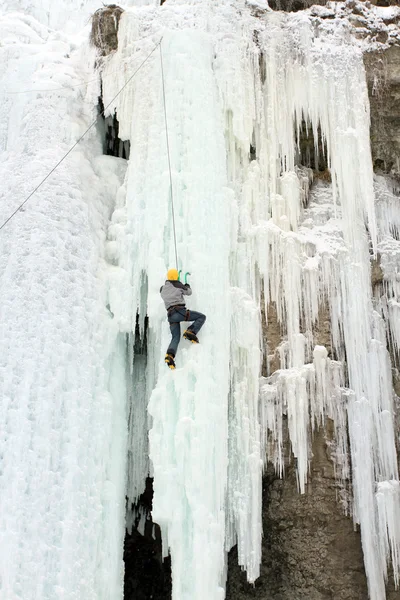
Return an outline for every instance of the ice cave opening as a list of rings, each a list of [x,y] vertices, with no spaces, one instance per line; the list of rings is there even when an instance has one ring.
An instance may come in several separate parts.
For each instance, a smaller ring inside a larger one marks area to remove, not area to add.
[[[327,173],[328,165],[327,148],[326,141],[323,137],[320,125],[319,123],[315,133],[312,123],[302,120],[301,124],[297,133],[298,139],[298,152],[297,161],[299,165],[313,170],[313,177],[323,178],[325,174],[325,178],[328,182],[330,179],[329,173]]]
[[[162,547],[161,532],[159,526],[153,522],[151,515],[153,492],[153,479],[147,476],[145,489],[135,504],[129,506],[129,510],[134,512],[136,516],[130,526],[126,529],[124,545],[124,600],[147,600],[151,598],[155,600],[163,600],[171,597],[172,586],[171,573],[171,556],[163,558],[162,553]]]

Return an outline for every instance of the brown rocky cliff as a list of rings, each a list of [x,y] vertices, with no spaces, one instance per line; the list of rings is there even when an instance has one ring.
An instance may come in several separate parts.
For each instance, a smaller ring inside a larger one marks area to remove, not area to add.
[[[400,176],[400,45],[393,45],[386,49],[365,54],[365,62],[370,99],[371,121],[371,147],[375,170]]]
[[[285,478],[280,481],[270,469],[264,478],[263,493],[263,522],[264,532],[261,574],[254,587],[247,585],[245,574],[240,572],[233,551],[230,556],[227,595],[228,600],[242,600],[253,598],[261,600],[367,600],[368,596],[359,531],[354,530],[352,520],[344,515],[342,507],[338,503],[339,490],[336,482],[324,432],[316,433],[313,444],[313,457],[309,482],[304,496],[298,493],[294,461],[288,465]]]

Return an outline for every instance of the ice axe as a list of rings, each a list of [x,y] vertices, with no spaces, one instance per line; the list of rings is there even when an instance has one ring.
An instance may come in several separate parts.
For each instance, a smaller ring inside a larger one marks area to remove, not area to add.
[[[187,277],[190,276],[191,276],[191,274],[190,272],[186,272],[184,276],[184,284],[187,284]],[[182,270],[181,268],[178,273],[178,279],[179,281],[181,280],[181,276]]]

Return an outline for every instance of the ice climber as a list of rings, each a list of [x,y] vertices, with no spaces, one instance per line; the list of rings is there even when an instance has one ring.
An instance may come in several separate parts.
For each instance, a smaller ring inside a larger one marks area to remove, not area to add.
[[[199,312],[187,309],[183,296],[190,296],[192,292],[190,285],[179,281],[179,275],[177,269],[169,269],[167,275],[167,279],[164,285],[160,289],[160,293],[166,308],[172,336],[165,358],[165,362],[171,369],[175,369],[175,358],[181,335],[180,323],[192,321],[192,325],[183,333],[183,337],[193,343],[200,343],[196,335],[203,325],[206,319],[205,315]]]

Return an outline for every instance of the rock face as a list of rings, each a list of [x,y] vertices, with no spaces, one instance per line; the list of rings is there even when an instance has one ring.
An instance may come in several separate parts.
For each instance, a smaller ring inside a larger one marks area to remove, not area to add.
[[[92,21],[91,41],[99,50],[101,55],[104,56],[117,49],[118,45],[118,28],[121,15],[124,12],[122,8],[114,4],[110,4],[96,11],[93,16]]]
[[[375,169],[400,177],[400,45],[394,45],[383,51],[365,54],[365,62],[370,100],[371,116],[371,146]]]
[[[366,600],[368,596],[359,532],[354,531],[352,521],[345,516],[336,499],[339,493],[327,444],[323,432],[318,432],[314,440],[310,482],[304,495],[298,493],[294,463],[288,466],[284,481],[277,478],[270,471],[264,478],[263,495],[263,523],[264,527],[263,560],[260,577],[253,588],[248,585],[244,574],[239,571],[234,555],[230,557],[227,596],[227,600],[242,600],[255,597],[260,600],[323,600],[327,599],[344,600]]]
[[[310,7],[315,4],[322,5],[326,5],[327,0],[318,0],[314,2],[311,0],[269,0],[269,6],[274,10],[279,10],[287,12],[295,12],[306,9]]]
[[[318,5],[325,6],[329,0],[269,0],[269,6],[274,10],[279,10],[289,12],[294,12],[306,9],[314,5]],[[378,6],[386,7],[391,5],[398,6],[398,0],[371,0],[371,4]],[[338,1],[340,0],[333,0]]]
[[[268,471],[263,481],[263,558],[260,577],[253,587],[246,582],[246,577],[237,564],[236,548],[229,555],[227,591],[226,600],[368,600],[368,595],[359,530],[355,531],[351,519],[344,514],[343,508],[338,501],[341,493],[335,480],[332,462],[329,455],[329,445],[326,441],[324,432],[319,431],[314,438],[310,482],[304,495],[298,494],[295,470],[295,464],[288,465],[285,478],[281,480],[275,477],[273,471]],[[400,594],[390,582],[387,592],[387,600],[400,600]]]

